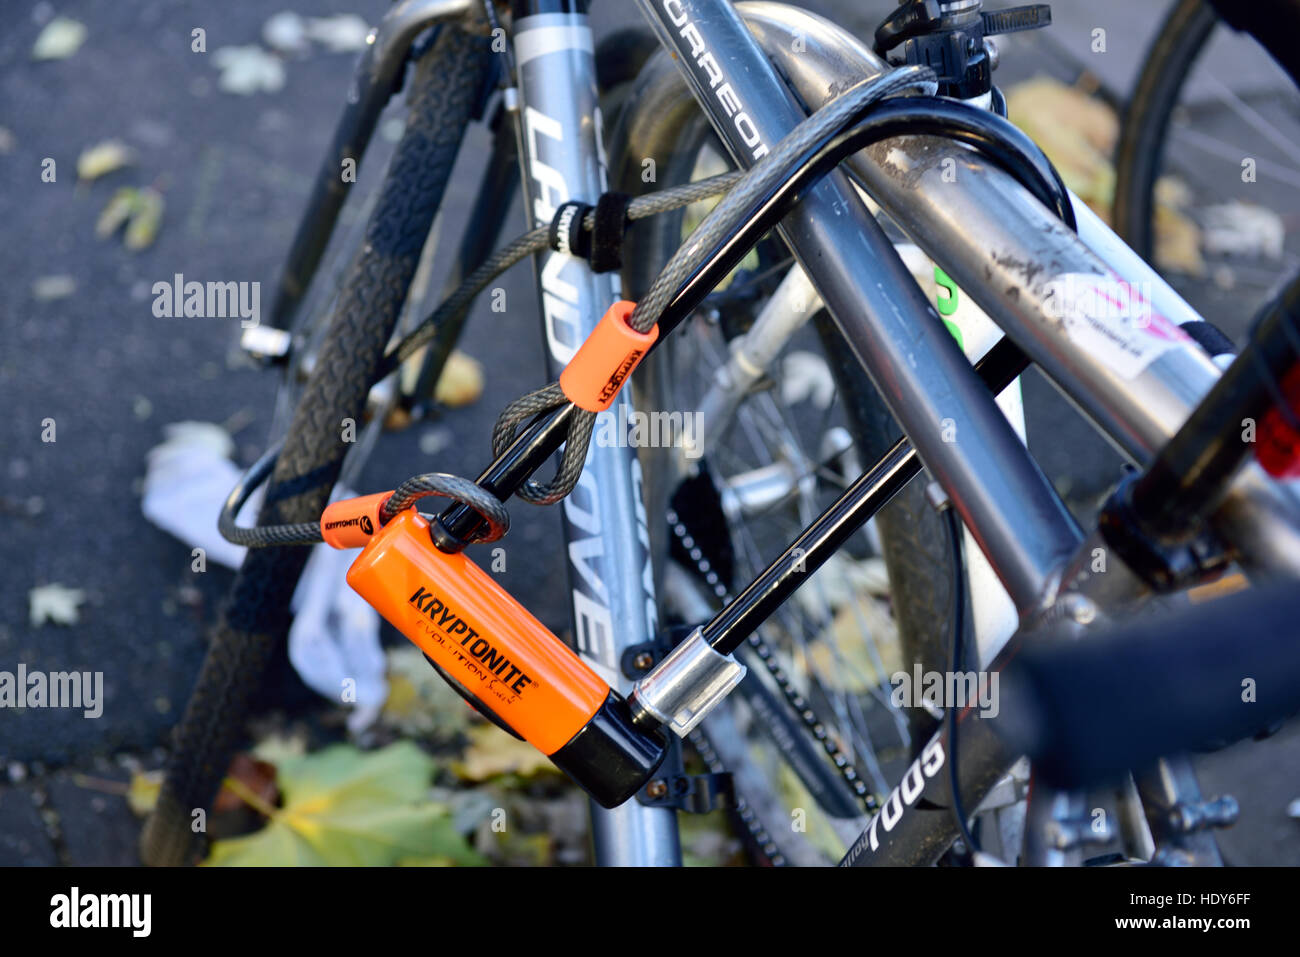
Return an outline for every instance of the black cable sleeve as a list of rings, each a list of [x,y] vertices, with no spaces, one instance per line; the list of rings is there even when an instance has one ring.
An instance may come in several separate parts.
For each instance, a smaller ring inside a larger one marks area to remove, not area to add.
[[[1119,780],[1130,769],[1148,767],[1156,758],[1209,744],[1219,745],[1252,735],[1295,713],[1300,707],[1300,592],[1288,581],[1165,612],[1154,612],[1078,642],[1068,637],[1024,644],[1001,676],[1002,707],[993,724],[998,733],[1033,761],[1034,773],[1054,788],[1081,789]]]

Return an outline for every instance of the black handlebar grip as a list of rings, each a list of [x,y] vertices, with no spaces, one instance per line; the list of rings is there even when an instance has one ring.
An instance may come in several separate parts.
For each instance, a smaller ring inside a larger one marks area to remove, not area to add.
[[[1289,582],[1183,608],[1172,614],[1149,614],[1106,634],[1063,642],[1028,643],[1002,674],[1002,705],[995,721],[998,731],[1032,760],[1036,774],[1051,786],[1077,788],[1114,781],[1127,770],[1144,768],[1160,756],[1236,740],[1255,734],[1300,710],[1300,584]]]

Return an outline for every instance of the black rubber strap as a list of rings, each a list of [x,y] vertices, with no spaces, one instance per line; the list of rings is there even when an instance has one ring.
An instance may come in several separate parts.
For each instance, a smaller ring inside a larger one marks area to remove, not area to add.
[[[1225,355],[1235,356],[1237,352],[1236,346],[1224,333],[1211,323],[1201,320],[1182,324],[1180,328],[1194,340],[1213,358]],[[1262,355],[1257,353],[1255,357],[1255,365],[1261,379],[1269,391],[1280,414],[1293,431],[1300,432],[1300,418],[1287,399],[1282,386],[1263,360]]]
[[[624,237],[629,221],[627,211],[632,198],[628,194],[608,192],[601,196],[594,207],[579,201],[569,201],[558,207],[549,227],[548,244],[554,250],[588,260],[593,272],[601,273],[619,270],[622,266],[621,252]],[[594,228],[589,232],[583,228],[583,220],[594,208]]]
[[[1235,356],[1237,351],[1235,345],[1224,333],[1211,323],[1204,321],[1192,321],[1179,326],[1213,358],[1225,355]],[[1261,379],[1269,391],[1280,414],[1292,430],[1300,432],[1300,418],[1287,399],[1281,385],[1258,352],[1255,357],[1255,365]],[[1300,352],[1299,344],[1296,352]]]
[[[592,272],[601,273],[619,270],[622,266],[621,253],[624,236],[629,222],[627,212],[632,196],[623,193],[605,192],[596,203],[589,259]]]
[[[589,255],[590,237],[583,228],[582,223],[586,213],[592,209],[591,205],[578,201],[568,201],[558,207],[549,227],[548,243],[551,249],[586,259]]]

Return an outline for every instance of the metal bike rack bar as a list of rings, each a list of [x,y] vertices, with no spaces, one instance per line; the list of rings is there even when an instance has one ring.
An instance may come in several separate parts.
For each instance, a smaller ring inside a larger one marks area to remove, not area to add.
[[[1035,271],[1034,263],[1057,263],[1061,272],[1119,278],[1140,290],[1153,313],[1178,326],[1201,317],[1081,201],[1074,202],[1079,234],[1071,233],[1003,172],[986,163],[972,162],[970,152],[934,137],[900,137],[856,154],[847,164],[875,199],[1030,357],[1054,383],[1135,461],[1144,465],[1174,433],[1221,374],[1217,366],[1193,343],[1165,351],[1131,379],[1119,374],[1102,355],[1073,343],[1066,334],[1051,302],[1050,278]],[[809,109],[816,110],[846,86],[885,68],[881,60],[866,46],[829,21],[781,4],[755,2],[736,5],[749,27]],[[1271,481],[1259,466],[1250,463],[1237,475],[1213,521],[1218,532],[1250,555],[1249,572],[1300,574],[1300,496],[1294,487]]]

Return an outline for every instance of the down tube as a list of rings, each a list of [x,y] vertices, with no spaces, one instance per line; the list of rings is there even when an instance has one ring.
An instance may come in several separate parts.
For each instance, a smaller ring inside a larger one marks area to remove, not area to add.
[[[625,695],[632,683],[621,674],[620,661],[624,648],[652,640],[658,623],[640,467],[634,447],[592,441],[580,483],[562,504],[573,606],[575,649],[592,668]],[[545,4],[548,10],[561,6],[566,12],[532,13],[539,3],[517,4],[514,45],[520,85],[520,129],[527,213],[536,227],[550,223],[557,206],[572,198],[592,203],[607,189],[591,32],[583,3]],[[607,309],[621,295],[617,273],[593,274],[583,260],[548,250],[537,264],[550,378],[554,379]],[[677,866],[681,860],[675,812],[630,801],[612,811],[590,805],[596,860],[599,865]],[[625,389],[618,402],[631,402]]]

